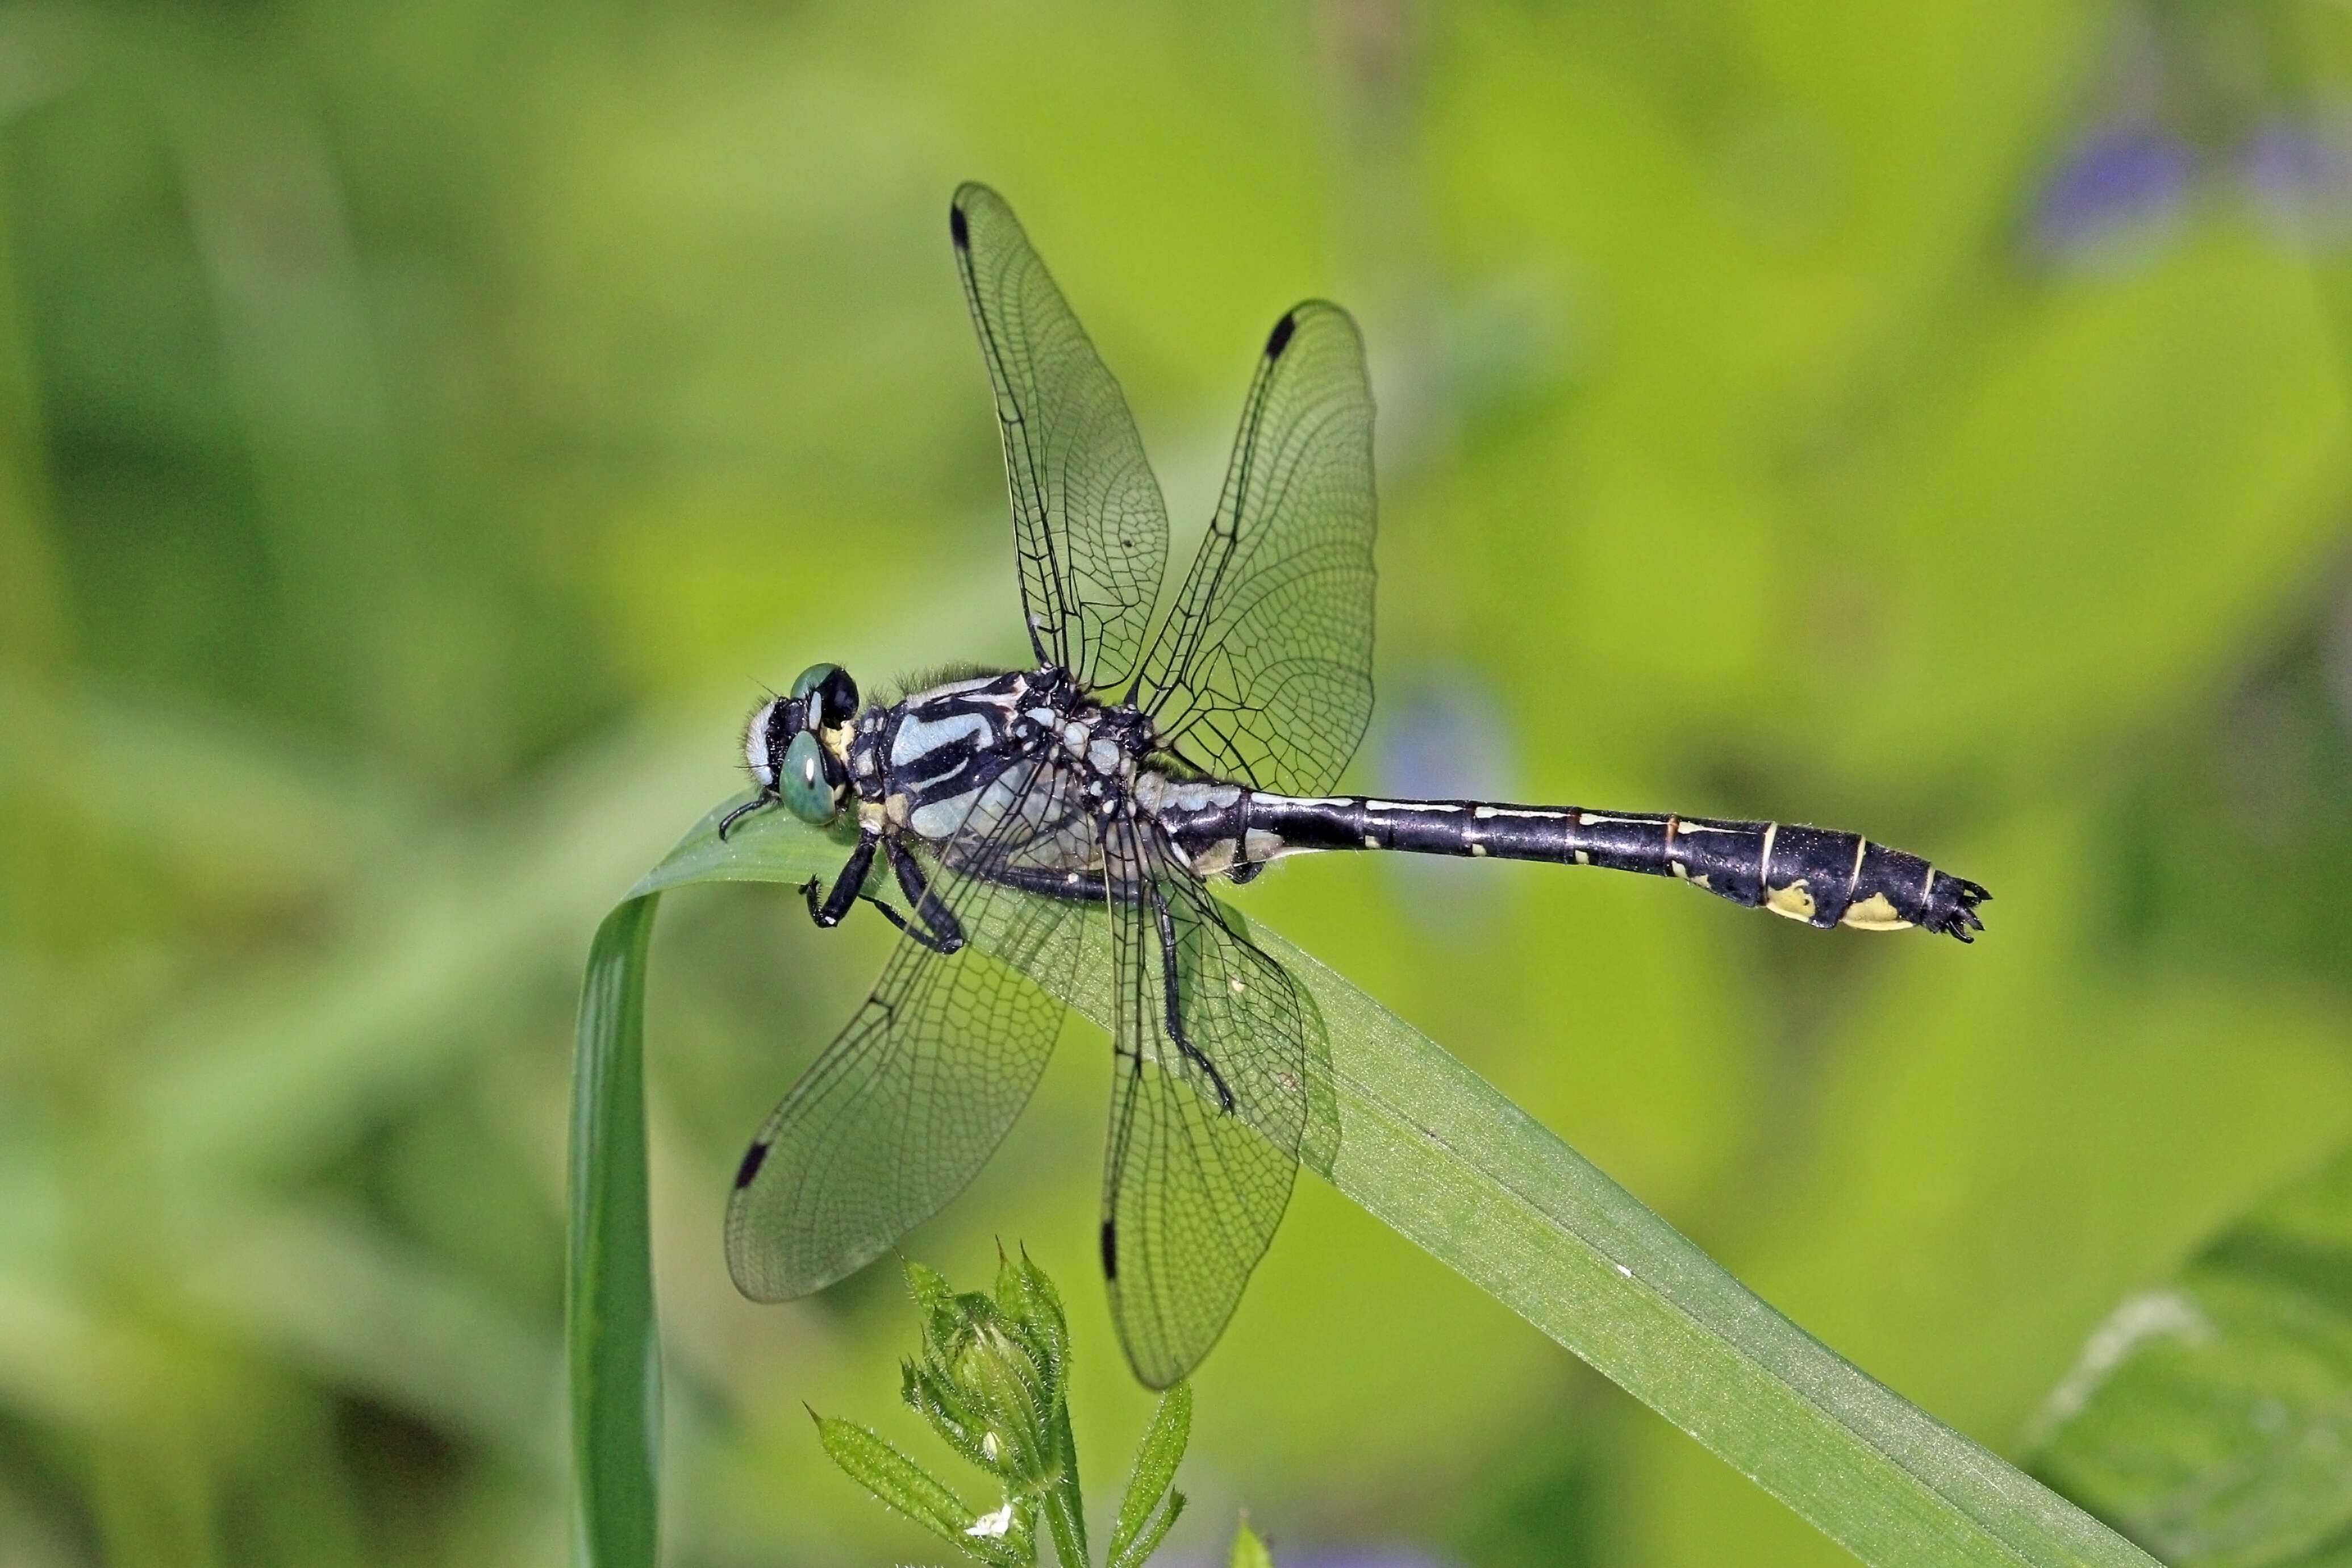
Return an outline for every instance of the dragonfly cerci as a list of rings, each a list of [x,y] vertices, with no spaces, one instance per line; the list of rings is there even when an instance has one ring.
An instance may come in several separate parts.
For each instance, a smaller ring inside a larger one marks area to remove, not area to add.
[[[1927,930],[1969,941],[1985,889],[1854,832],[1655,813],[1333,794],[1370,715],[1374,569],[1373,408],[1360,332],[1344,310],[1317,300],[1283,314],[1259,354],[1213,520],[1166,614],[1154,622],[1169,542],[1166,508],[1123,395],[1003,199],[967,184],[950,205],[952,247],[995,398],[1032,665],[970,673],[870,706],[839,667],[817,664],[751,717],[743,748],[757,790],[720,826],[772,804],[811,824],[855,823],[855,845],[832,884],[805,889],[815,921],[832,927],[862,898],[904,931],[869,999],[763,1126],[741,1163],[727,1219],[730,1268],[745,1294],[775,1300],[815,1290],[873,1259],[967,1185],[1039,1081],[1075,986],[1106,989],[1116,1061],[1097,1247],[1124,1351],[1143,1383],[1163,1387],[1190,1372],[1220,1336],[1286,1208],[1299,1163],[1328,1171],[1341,1135],[1324,1026],[1305,990],[1210,891],[1300,851],[1383,850],[1588,866],[1674,877],[1723,899],[1823,927]]]

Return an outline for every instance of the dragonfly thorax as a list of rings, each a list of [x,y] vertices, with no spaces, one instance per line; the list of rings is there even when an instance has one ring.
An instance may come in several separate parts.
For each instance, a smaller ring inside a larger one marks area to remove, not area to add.
[[[861,723],[847,766],[862,795],[891,826],[939,844],[968,830],[975,812],[984,818],[1027,792],[1042,768],[1081,782],[1078,790],[1059,792],[1057,812],[1076,807],[1080,794],[1097,809],[1109,809],[1125,801],[1154,737],[1149,718],[1128,707],[1105,707],[1091,700],[1067,673],[1049,665],[1039,669],[973,676],[912,693],[872,729]]]

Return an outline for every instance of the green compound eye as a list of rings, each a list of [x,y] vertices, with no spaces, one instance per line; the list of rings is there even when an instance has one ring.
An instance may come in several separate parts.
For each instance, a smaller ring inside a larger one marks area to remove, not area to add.
[[[856,685],[839,666],[827,663],[810,666],[795,680],[791,689],[791,698],[808,700],[808,722],[812,728],[834,728],[849,721],[856,714],[859,700]]]
[[[783,767],[776,784],[783,805],[793,816],[812,824],[822,826],[831,822],[837,814],[836,797],[826,777],[820,743],[814,733],[804,730],[794,735],[786,749]]]

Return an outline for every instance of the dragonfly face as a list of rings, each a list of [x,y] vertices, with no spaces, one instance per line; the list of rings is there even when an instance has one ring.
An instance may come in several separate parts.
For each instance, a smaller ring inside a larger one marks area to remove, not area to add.
[[[803,888],[816,923],[836,925],[862,899],[905,932],[866,1005],[777,1108],[743,1157],[728,1212],[728,1261],[739,1288],[758,1300],[805,1295],[871,1261],[962,1190],[1022,1110],[1051,1055],[1069,994],[1092,993],[1110,1025],[1114,1082],[1097,1248],[1123,1349],[1139,1379],[1162,1387],[1189,1373],[1219,1337],[1281,1220],[1299,1165],[1329,1173],[1342,1136],[1329,1042],[1313,998],[1210,890],[1301,850],[1385,850],[1601,867],[1679,879],[1725,900],[1823,927],[1923,928],[1969,941],[1985,889],[1860,835],[1782,824],[1466,801],[1410,801],[1333,795],[1372,710],[1372,402],[1360,335],[1339,306],[1309,300],[1283,314],[1261,348],[1218,506],[1191,568],[1163,585],[1169,521],[1124,397],[1003,199],[970,184],[955,195],[950,237],[992,386],[1033,666],[947,681],[859,712],[856,688],[836,666],[816,665],[752,717],[744,749],[759,794],[726,819],[772,804],[819,825],[855,806],[858,839],[832,885]]]
[[[751,812],[778,802],[800,819],[823,826],[837,817],[849,784],[847,752],[859,699],[855,682],[836,665],[818,664],[801,673],[786,697],[772,699],[756,710],[747,725],[744,747],[746,763],[759,790],[755,797],[723,818],[718,832],[722,840],[737,820]]]

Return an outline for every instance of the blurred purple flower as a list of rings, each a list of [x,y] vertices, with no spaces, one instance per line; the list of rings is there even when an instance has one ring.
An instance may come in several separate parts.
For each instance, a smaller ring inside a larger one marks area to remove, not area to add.
[[[2117,241],[2171,226],[2184,211],[2196,165],[2195,153],[2186,142],[2154,126],[2109,124],[2094,128],[2069,149],[2044,185],[2034,206],[2031,226],[2033,249],[2048,258],[2063,260],[2098,256],[2109,251]]]
[[[2338,239],[2352,232],[2352,134],[2340,117],[2299,120],[2282,115],[2266,119],[2241,148],[2240,164],[2246,186],[2261,210],[2278,226],[2308,242]]]
[[[1373,760],[1377,787],[1398,798],[1492,798],[1507,790],[1511,768],[1510,743],[1500,710],[1482,679],[1465,670],[1453,669],[1437,679],[1412,688],[1390,704],[1378,732]]]
[[[1507,797],[1514,767],[1510,735],[1501,710],[1484,680],[1465,669],[1455,669],[1412,688],[1387,706],[1375,737],[1371,759],[1375,788],[1390,797],[1408,799],[1496,799]],[[1404,906],[1415,921],[1446,930],[1463,930],[1475,923],[1480,910],[1493,908],[1492,882],[1483,868],[1439,858],[1403,855],[1381,857],[1389,874],[1401,879],[1409,890]]]

